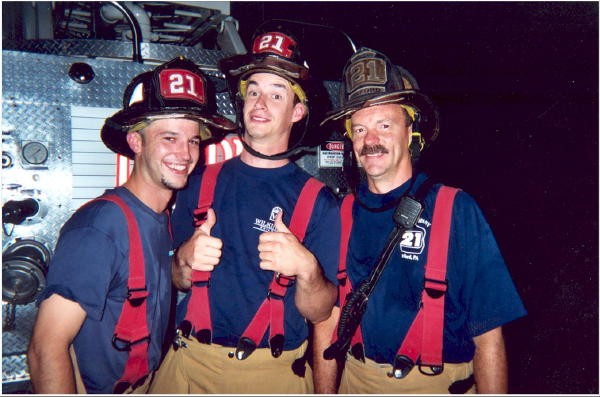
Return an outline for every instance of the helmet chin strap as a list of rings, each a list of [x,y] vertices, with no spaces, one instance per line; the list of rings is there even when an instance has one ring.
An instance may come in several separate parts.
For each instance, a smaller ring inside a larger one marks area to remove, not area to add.
[[[278,153],[273,155],[266,155],[257,151],[250,146],[243,138],[243,133],[241,129],[239,133],[240,140],[245,150],[249,152],[252,155],[259,158],[269,160],[278,160],[287,159],[297,154],[310,148],[309,146],[304,145],[300,145],[302,142],[306,133],[308,127],[310,112],[307,112],[307,114],[303,121],[304,121],[304,125],[303,130],[301,135],[293,147],[283,152]]]

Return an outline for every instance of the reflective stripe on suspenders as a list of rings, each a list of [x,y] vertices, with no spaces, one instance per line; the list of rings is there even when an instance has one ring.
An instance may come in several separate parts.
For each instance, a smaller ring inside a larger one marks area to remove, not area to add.
[[[392,372],[387,375],[403,379],[417,362],[421,371],[424,366],[430,367],[431,372],[425,374],[436,375],[443,371],[442,351],[443,347],[444,313],[445,294],[447,289],[446,274],[447,257],[453,202],[458,189],[445,186],[441,186],[436,198],[431,229],[431,235],[425,269],[424,289],[422,293],[422,305],[397,353],[394,363]],[[351,286],[346,267],[347,251],[352,225],[352,210],[354,198],[351,194],[344,198],[341,208],[342,229],[338,278],[340,286],[340,303],[342,306],[351,290]],[[364,362],[363,339],[360,324],[351,342],[351,351],[354,357]],[[337,339],[337,328],[333,335],[333,340]]]
[[[147,320],[147,309],[146,311],[148,292],[146,286],[144,253],[137,223],[134,214],[121,198],[115,195],[110,194],[99,197],[95,200],[104,200],[112,202],[119,206],[125,215],[128,227],[129,245],[129,258],[128,295],[125,301],[118,321],[115,327],[112,343],[116,350],[129,352],[123,375],[115,384],[113,392],[118,394],[122,393],[131,385],[134,389],[136,384],[141,384],[149,373],[148,348],[150,337]]]
[[[242,360],[249,356],[260,342],[268,326],[270,326],[270,335],[269,342],[273,356],[278,357],[283,350],[284,338],[284,310],[283,299],[288,287],[294,284],[296,278],[274,274],[266,297],[240,339],[235,354],[238,359]],[[191,295],[184,321],[180,327],[184,336],[189,337],[191,332],[202,343],[210,344],[212,340],[212,325],[210,314],[208,291],[210,284],[210,272],[193,271],[192,276],[192,286]],[[310,177],[305,184],[297,200],[291,219],[289,227],[290,231],[302,242],[304,238],[317,196],[324,184]],[[202,178],[199,194],[198,207],[194,212],[194,216],[202,216],[212,206],[217,179],[222,163],[207,166]],[[206,218],[196,221],[195,226],[200,226]]]

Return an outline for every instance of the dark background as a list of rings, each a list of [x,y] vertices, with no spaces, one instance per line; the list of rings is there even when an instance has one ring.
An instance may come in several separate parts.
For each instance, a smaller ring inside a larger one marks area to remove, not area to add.
[[[363,45],[381,51],[413,74],[423,91],[427,92],[439,106],[441,115],[441,134],[436,143],[424,153],[423,168],[444,183],[462,188],[476,198],[492,227],[529,315],[505,326],[509,363],[511,393],[560,394],[598,393],[598,43],[598,2],[592,2],[439,2],[232,2],[231,15],[240,22],[240,33],[248,48],[254,28],[266,19],[281,18],[331,26],[347,33],[358,46]],[[325,30],[307,43],[311,48],[311,65],[329,79],[339,79],[344,64],[351,51],[338,32]]]

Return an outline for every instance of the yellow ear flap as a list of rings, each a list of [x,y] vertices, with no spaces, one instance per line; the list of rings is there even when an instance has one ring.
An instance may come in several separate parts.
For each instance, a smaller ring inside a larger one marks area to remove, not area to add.
[[[238,92],[241,96],[242,99],[245,99],[247,91],[248,81],[246,80],[240,79],[239,82]]]
[[[416,118],[416,110],[412,107],[405,105],[401,104],[400,106],[404,109],[405,109],[412,121],[414,122]]]
[[[345,124],[345,133],[351,140],[352,138],[352,128],[351,119],[349,118],[348,117],[345,121],[344,126]]]
[[[299,85],[294,83],[291,83],[291,86],[292,90],[299,99],[303,104],[306,104],[307,97],[305,93]]]

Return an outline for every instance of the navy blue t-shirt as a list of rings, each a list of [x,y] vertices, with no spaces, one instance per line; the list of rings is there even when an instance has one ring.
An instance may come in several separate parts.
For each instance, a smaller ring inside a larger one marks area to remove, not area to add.
[[[222,257],[212,273],[209,294],[210,307],[213,326],[213,342],[226,346],[234,346],[266,297],[274,272],[259,269],[258,240],[261,233],[274,230],[274,215],[280,207],[283,211],[283,221],[288,227],[299,193],[310,176],[293,162],[281,167],[268,169],[251,167],[236,157],[224,163],[217,180],[213,208],[216,214],[216,223],[210,234],[223,240]],[[323,269],[325,277],[336,285],[340,226],[339,211],[336,199],[328,189],[324,188],[319,192],[307,230],[304,244],[315,256]],[[201,175],[191,175],[187,189],[178,192],[173,218],[175,247],[190,237],[194,231],[192,214],[197,205]],[[297,348],[308,336],[307,322],[299,313],[294,303],[295,285],[288,289],[284,300],[285,308],[285,350]],[[185,317],[190,292],[178,305],[177,316],[178,323]],[[268,329],[259,347],[267,347]]]
[[[47,286],[40,297],[39,302],[55,293],[80,304],[87,316],[81,329],[73,342],[83,380],[88,393],[112,393],[114,383],[122,376],[128,352],[117,351],[112,345],[112,337],[127,294],[129,240],[126,220],[123,212],[116,204],[103,200],[97,200],[80,208],[63,226],[47,276]],[[155,370],[160,362],[162,346],[168,324],[171,299],[171,269],[169,251],[173,245],[168,229],[168,214],[162,213],[158,214],[144,204],[125,188],[120,187],[106,192],[116,194],[125,201],[136,217],[144,251],[146,284],[149,292],[147,303],[147,319],[151,337],[149,348],[149,368]]]
[[[475,348],[472,338],[527,314],[514,285],[491,230],[481,211],[471,196],[460,190],[455,197],[451,226],[447,267],[448,290],[445,302],[445,319],[443,355],[444,362],[451,363],[469,362],[473,357]],[[414,228],[404,233],[399,244],[394,250],[369,300],[366,312],[361,323],[366,356],[379,363],[393,363],[394,357],[418,310],[422,292],[434,203],[440,185],[435,185],[424,200],[425,209]],[[383,212],[368,211],[355,201],[353,208],[353,223],[347,259],[348,274],[353,287],[366,278],[374,267],[394,225],[393,218],[395,207]],[[380,207],[403,195],[410,185],[410,181],[386,194],[373,194],[365,185],[361,185],[358,192],[359,200],[370,208]],[[420,174],[410,191],[413,195],[424,179],[425,174]]]

